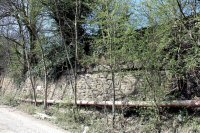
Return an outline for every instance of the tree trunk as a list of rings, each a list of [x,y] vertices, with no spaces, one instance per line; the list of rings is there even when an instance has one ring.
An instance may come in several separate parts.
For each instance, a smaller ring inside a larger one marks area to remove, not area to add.
[[[75,11],[76,9],[75,16],[75,24],[74,22],[75,26],[75,61],[74,76],[74,105],[76,109],[77,107],[77,66],[78,52],[78,26],[77,28],[78,20],[78,0],[76,0],[76,7]]]
[[[198,100],[182,100],[164,101],[160,101],[156,102],[152,101],[131,101],[127,102],[121,101],[115,101],[115,107],[119,109],[123,109],[124,107],[129,108],[146,107],[158,107],[163,108],[167,107],[172,108],[193,108],[200,107],[200,99]],[[108,107],[112,108],[113,104],[113,101],[100,101],[102,102],[91,101],[77,100],[77,105],[80,106],[91,106],[105,108],[103,107]],[[67,102],[60,100],[47,100],[47,103],[50,105],[56,104],[60,104],[73,105],[73,102]],[[35,101],[34,100],[26,99],[27,100],[21,99],[19,99],[20,101],[25,102],[31,103]],[[37,100],[38,105],[39,104],[43,104],[44,101],[42,100]]]
[[[113,119],[112,117],[113,125],[113,129],[115,125],[115,99],[116,101],[115,92],[115,76],[113,70],[112,71],[111,75],[112,73],[112,84],[113,98],[112,105],[112,109]],[[113,69],[113,68],[112,67],[112,69]]]
[[[27,62],[23,65],[27,64],[27,68],[29,73],[30,80],[33,92],[34,99],[35,103],[35,107],[37,103],[36,95],[36,91],[34,83],[34,78],[31,71],[31,66],[32,68],[30,61],[26,48],[25,36],[24,36],[21,22],[17,16],[17,20],[19,27],[21,37],[22,35],[23,44],[24,60],[25,58],[24,62]]]
[[[45,57],[43,48],[40,43],[40,47],[42,52],[42,57],[44,72],[44,87],[45,93],[44,104],[44,108],[46,111],[48,104],[47,105],[48,92],[48,87],[47,74],[47,69]]]
[[[34,78],[31,71],[31,68],[28,56],[27,51],[24,53],[26,53],[26,57],[28,69],[30,80],[33,92],[34,101],[35,107],[37,105],[37,101],[36,96],[37,98],[36,94],[36,90],[34,82]]]

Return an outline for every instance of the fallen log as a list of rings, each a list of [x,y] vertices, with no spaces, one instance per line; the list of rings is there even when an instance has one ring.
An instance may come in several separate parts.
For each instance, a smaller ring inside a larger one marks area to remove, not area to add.
[[[117,101],[115,102],[115,106],[120,108],[121,107],[127,107],[131,108],[140,107],[187,107],[185,108],[192,107],[200,107],[200,100],[185,100],[183,101],[163,101],[159,102],[149,101],[128,101],[130,102]],[[82,106],[86,105],[84,106],[95,106],[93,105],[102,106],[112,106],[113,102],[111,101],[96,102],[94,101],[77,101],[77,104]]]
[[[158,102],[152,101],[131,101],[127,102],[121,101],[116,101],[115,104],[116,108],[121,108],[128,107],[126,108],[144,107],[168,107],[172,108],[174,107],[181,108],[179,107],[189,108],[193,108],[200,107],[200,100],[174,100],[172,101],[162,101]],[[112,107],[113,102],[111,101],[99,101],[101,102],[96,101],[92,101],[78,100],[77,103],[78,106],[89,106],[106,107]],[[68,102],[60,100],[47,100],[48,105],[58,104],[69,105],[73,105],[73,102]],[[34,103],[34,100],[28,99],[20,99],[21,103],[22,102]],[[43,104],[44,102],[44,100],[37,100],[37,104]]]

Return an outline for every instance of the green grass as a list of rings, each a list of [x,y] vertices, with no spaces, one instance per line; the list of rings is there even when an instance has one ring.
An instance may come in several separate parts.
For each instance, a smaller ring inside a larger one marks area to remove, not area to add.
[[[33,115],[34,114],[39,110],[41,109],[39,107],[35,107],[34,105],[26,103],[22,103],[18,105],[17,108],[18,109],[29,114]]]
[[[0,96],[0,104],[5,105],[12,106],[15,107],[13,106],[18,106],[19,105],[18,101],[14,98],[14,96],[7,94],[8,95]]]
[[[200,133],[200,117],[197,115],[190,114],[185,110],[171,114],[169,112],[164,115],[161,115],[159,120],[158,118],[159,116],[155,109],[137,109],[137,115],[133,114],[133,115],[129,117],[125,117],[118,112],[116,118],[116,122],[115,129],[112,128],[112,117],[111,112],[107,112],[107,114],[101,111],[98,111],[94,109],[80,109],[78,112],[74,113],[72,106],[57,105],[49,106],[45,112],[43,109],[43,105],[35,107],[33,104],[23,103],[19,103],[14,99],[12,95],[7,95],[0,98],[0,103],[6,105],[10,106],[14,106],[18,109],[32,115],[36,113],[36,112],[40,113],[44,113],[55,118],[50,121],[53,123],[73,133],[82,133],[85,127],[89,127],[89,131],[86,133],[105,133],[109,132],[110,133],[114,132],[119,133],[155,133],[160,131],[163,132],[173,132],[177,129],[177,132],[190,133]],[[180,115],[183,119],[183,121],[178,121]]]

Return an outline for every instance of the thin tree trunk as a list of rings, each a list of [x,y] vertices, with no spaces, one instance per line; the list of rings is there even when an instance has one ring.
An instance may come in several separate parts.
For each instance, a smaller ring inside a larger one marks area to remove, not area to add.
[[[64,36],[62,32],[62,31],[61,27],[59,31],[62,38],[61,39],[61,43],[64,44],[64,48],[66,53],[68,63],[69,63],[70,68],[69,73],[70,77],[71,77],[71,72],[75,78],[74,72],[75,74],[74,70],[75,71],[73,67],[72,63],[70,59],[68,49],[65,43],[66,43],[64,39],[63,41]],[[74,87],[71,80],[72,78],[70,78],[70,83],[72,84],[72,89],[74,93]],[[58,1],[54,0],[56,7],[58,7],[57,2]],[[57,15],[56,13],[57,17],[59,16],[57,8],[56,9]],[[61,26],[60,21],[59,23],[60,28]],[[70,71],[71,69],[72,71],[73,72]]]
[[[42,54],[43,67],[44,71],[44,88],[45,92],[44,103],[44,109],[46,110],[48,105],[47,105],[48,91],[48,87],[47,74],[47,69],[45,57],[43,48],[40,43],[40,46]]]
[[[115,94],[116,96],[115,91],[115,75],[113,71],[112,72],[112,84],[113,96],[113,100],[112,109],[113,119],[112,117],[113,125],[113,129],[115,125],[115,101],[116,99]]]
[[[78,20],[78,0],[76,0],[76,5],[75,20],[75,24],[74,22],[75,26],[75,62],[74,77],[74,105],[76,109],[77,107],[77,67],[78,53],[78,26],[77,28]]]
[[[1,76],[0,83],[0,95],[4,94],[3,93],[3,87],[5,75],[4,73],[0,75]]]
[[[28,55],[26,48],[25,39],[23,32],[22,26],[18,17],[17,21],[19,25],[20,34],[23,40],[23,44],[24,48],[23,50],[24,50],[25,57],[27,64],[27,66],[29,74],[31,84],[33,92],[34,99],[35,103],[35,107],[37,104],[36,93],[35,84],[34,86],[33,76],[31,70],[31,66]]]
[[[27,70],[27,65],[26,56],[25,49],[25,47],[26,49],[25,44],[23,44],[23,76],[25,77]]]
[[[35,104],[34,102],[35,106],[37,105],[37,101],[36,96],[37,98],[36,94],[35,83],[34,85],[33,76],[31,70],[31,68],[28,56],[27,51],[24,53],[26,53],[26,57],[28,69],[30,80],[33,92],[34,100]]]
[[[60,29],[60,33],[62,38],[62,42],[64,45],[65,50],[67,58],[68,64],[69,62],[70,70],[72,70],[72,72],[74,79],[74,84],[72,84],[72,89],[74,93],[74,107],[77,108],[77,88],[76,90],[77,86],[77,56],[78,46],[77,48],[78,42],[78,33],[77,20],[78,14],[77,16],[78,12],[78,0],[75,1],[76,7],[75,20],[74,24],[75,28],[74,30],[75,38],[75,69],[73,66],[71,61],[69,57],[69,54],[68,49],[65,43],[67,42],[64,39],[63,41],[64,36],[63,35],[61,27]],[[58,7],[57,2],[56,0],[54,0],[54,1],[56,5],[56,7],[57,7]],[[56,8],[57,11],[56,10],[57,14],[55,15],[59,16],[57,8]],[[59,26],[62,27],[60,23],[59,21]],[[71,71],[70,74],[71,76]],[[75,115],[74,116],[75,118]]]

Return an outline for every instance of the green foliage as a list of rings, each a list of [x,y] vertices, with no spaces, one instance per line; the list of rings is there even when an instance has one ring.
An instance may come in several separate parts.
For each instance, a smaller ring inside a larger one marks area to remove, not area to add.
[[[42,57],[42,53],[41,48],[43,48],[45,62],[46,62],[47,71],[48,77],[46,78],[51,79],[55,79],[60,76],[62,72],[66,70],[69,66],[67,62],[66,52],[62,45],[60,43],[59,38],[53,39],[52,40],[48,42],[47,40],[48,39],[44,37],[42,38],[41,38],[37,45],[38,47],[38,55],[40,55],[40,57]],[[43,68],[44,66],[42,58],[40,58],[39,58],[37,66],[35,66],[33,70],[35,74],[36,75],[42,78],[44,74],[44,70]],[[72,53],[69,53],[70,58],[74,57],[73,56]]]
[[[129,61],[126,59],[132,59],[131,55],[133,52],[132,46],[135,39],[134,36],[135,32],[134,29],[134,25],[131,21],[131,16],[132,16],[130,4],[130,1],[120,1],[120,2],[116,0],[107,1],[99,0],[93,10],[94,12],[94,16],[92,20],[90,21],[91,25],[95,28],[99,27],[98,28],[99,35],[95,38],[94,37],[93,55],[95,58],[99,58],[103,57],[109,62],[113,64],[114,63],[121,63],[125,60],[127,62]],[[114,59],[111,59],[111,55],[112,57]]]
[[[186,3],[185,1],[181,1],[178,6],[177,1],[168,0],[164,2],[154,0],[141,3],[144,11],[143,17],[147,19],[149,27],[139,30],[143,34],[139,36],[139,42],[140,46],[136,48],[137,58],[138,62],[142,65],[145,70],[153,74],[157,74],[157,76],[162,75],[161,83],[165,84],[168,72],[172,75],[171,80],[175,86],[168,87],[179,90],[179,98],[191,99],[192,95],[195,95],[193,89],[188,86],[196,86],[197,80],[195,81],[193,76],[196,74],[196,76],[198,75],[195,71],[199,69],[199,55],[198,38],[199,30],[195,27],[199,24],[196,22],[199,18],[196,16],[191,14],[189,7],[191,3]],[[154,85],[159,83],[153,80],[149,85]],[[163,74],[164,70],[167,73]],[[185,12],[186,9],[189,12]]]

